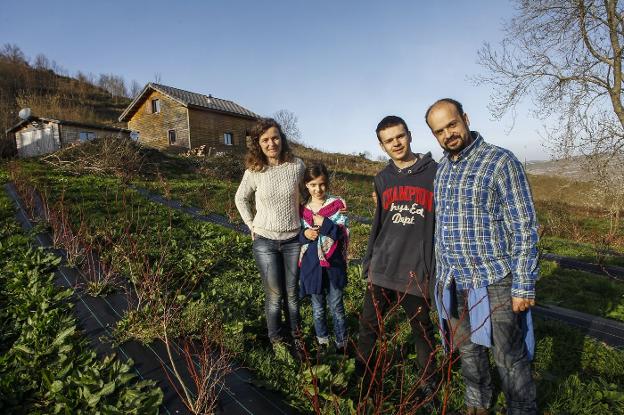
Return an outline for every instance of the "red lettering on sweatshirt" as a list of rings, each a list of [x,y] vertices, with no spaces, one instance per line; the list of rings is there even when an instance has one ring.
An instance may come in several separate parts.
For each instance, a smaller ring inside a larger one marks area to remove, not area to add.
[[[384,210],[388,210],[393,202],[414,202],[424,207],[427,211],[431,212],[433,205],[433,192],[423,188],[415,186],[394,186],[385,190],[382,195],[382,205]]]

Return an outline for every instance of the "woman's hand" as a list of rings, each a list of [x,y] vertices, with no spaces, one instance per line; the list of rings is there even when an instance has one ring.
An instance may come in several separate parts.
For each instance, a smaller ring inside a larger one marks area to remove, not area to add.
[[[304,230],[304,236],[308,239],[313,241],[317,239],[319,234],[319,230],[317,229],[311,228]]]

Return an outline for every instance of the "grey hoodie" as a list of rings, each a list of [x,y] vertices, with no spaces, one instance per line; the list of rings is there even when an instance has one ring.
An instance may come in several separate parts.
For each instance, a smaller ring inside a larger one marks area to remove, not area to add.
[[[385,168],[375,176],[374,180],[377,203],[366,254],[363,260],[363,273],[373,284],[394,290],[420,296],[429,297],[429,283],[434,271],[433,241],[435,212],[434,211],[433,186],[437,165],[428,152],[419,159],[414,165],[401,170],[391,160]]]

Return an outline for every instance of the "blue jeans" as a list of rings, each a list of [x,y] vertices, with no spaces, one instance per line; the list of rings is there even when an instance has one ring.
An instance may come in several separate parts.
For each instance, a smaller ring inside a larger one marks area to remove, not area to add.
[[[281,340],[281,314],[283,301],[285,303],[286,322],[293,337],[298,333],[299,327],[298,271],[298,262],[300,247],[297,236],[287,240],[273,240],[256,235],[253,244],[253,251],[256,263],[261,275],[265,294],[265,313],[269,338],[272,342]]]
[[[343,301],[343,290],[335,287],[328,281],[325,273],[323,274],[323,294],[311,294],[311,299],[314,324],[316,335],[319,340],[329,338],[325,306],[326,301],[327,301],[332,317],[336,345],[340,347],[344,346],[346,341],[346,328],[345,313]]]
[[[536,390],[531,371],[531,366],[524,341],[520,318],[519,314],[513,312],[511,302],[511,276],[509,275],[500,281],[487,287],[491,313],[492,335],[492,352],[501,380],[501,385],[506,398],[509,414],[533,414],[537,413],[536,402]],[[493,392],[487,348],[470,342],[471,329],[468,316],[466,292],[457,291],[457,313],[453,312],[451,320],[451,330],[456,330],[453,335],[460,352],[462,374],[466,385],[465,402],[468,407],[489,408]]]

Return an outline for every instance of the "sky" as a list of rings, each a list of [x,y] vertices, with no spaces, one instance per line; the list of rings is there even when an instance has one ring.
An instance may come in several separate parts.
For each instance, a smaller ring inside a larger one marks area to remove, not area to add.
[[[442,152],[424,121],[424,111],[438,98],[451,97],[461,101],[471,121],[471,128],[480,132],[487,141],[512,150],[521,161],[550,159],[550,153],[542,141],[543,121],[530,117],[530,101],[519,108],[515,118],[493,119],[487,108],[491,87],[474,85],[470,78],[483,72],[477,61],[477,50],[486,42],[497,45],[503,38],[503,23],[514,15],[513,4],[504,0],[374,1],[309,1],[301,0],[279,1],[159,1],[37,1],[0,0],[0,44],[15,43],[32,59],[41,52],[62,66],[72,75],[79,71],[96,74],[112,73],[143,84],[154,81],[158,73],[162,84],[234,101],[256,113],[268,116],[283,108],[296,114],[304,143],[323,150],[346,153],[369,152],[374,158],[383,155],[374,132],[377,123],[386,115],[399,115],[405,119],[412,133],[412,149],[418,152],[431,151],[437,159]]]

